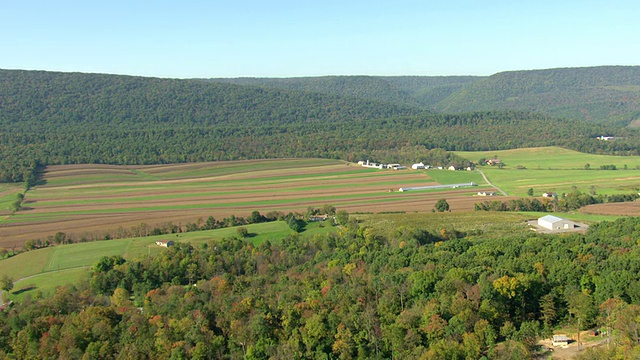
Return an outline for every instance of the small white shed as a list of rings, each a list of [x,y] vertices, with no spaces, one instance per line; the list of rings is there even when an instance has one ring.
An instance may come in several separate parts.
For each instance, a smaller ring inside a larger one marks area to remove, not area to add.
[[[559,335],[553,335],[552,341],[552,345],[555,346],[561,346],[566,347],[572,340],[572,339],[563,334]]]
[[[551,230],[555,230],[572,229],[575,227],[575,223],[572,221],[555,216],[551,215],[547,215],[538,219],[538,226]]]

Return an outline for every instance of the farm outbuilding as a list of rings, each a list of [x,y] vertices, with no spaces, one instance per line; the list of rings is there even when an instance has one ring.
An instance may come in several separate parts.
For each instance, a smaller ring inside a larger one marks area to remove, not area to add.
[[[421,169],[425,169],[425,165],[421,162],[419,163],[414,164],[410,167],[415,170]]]
[[[551,230],[557,230],[572,229],[575,227],[575,223],[572,221],[551,215],[547,215],[538,219],[538,226]]]
[[[169,241],[165,240],[159,240],[155,242],[156,244],[156,245],[164,247],[170,247],[174,245],[174,241],[170,240]]]
[[[563,334],[559,335],[553,335],[552,341],[552,345],[555,346],[567,346],[572,340],[572,339]]]

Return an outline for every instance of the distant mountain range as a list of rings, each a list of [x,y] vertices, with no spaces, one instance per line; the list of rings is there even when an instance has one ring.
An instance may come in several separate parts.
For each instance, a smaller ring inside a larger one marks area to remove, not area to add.
[[[442,113],[458,113],[480,111],[515,110],[536,112],[554,117],[584,120],[592,122],[627,124],[640,118],[640,66],[604,66],[596,67],[502,72],[488,77],[460,76],[431,77],[413,76],[388,77],[366,76],[338,76],[298,78],[256,78],[210,79],[209,81],[320,93],[369,99],[410,106],[416,106]]]
[[[410,161],[423,157],[427,150],[439,148],[447,150],[491,150],[554,145],[595,153],[639,154],[640,131],[626,126],[640,117],[640,67],[597,67],[591,68],[506,72],[487,77],[458,76],[446,77],[403,76],[399,77],[343,76],[273,79],[166,79],[115,75],[9,70],[0,70],[0,181],[23,181],[41,165],[76,163],[146,164],[283,157],[319,157],[351,160]],[[599,135],[616,136],[616,141],[595,141]]]

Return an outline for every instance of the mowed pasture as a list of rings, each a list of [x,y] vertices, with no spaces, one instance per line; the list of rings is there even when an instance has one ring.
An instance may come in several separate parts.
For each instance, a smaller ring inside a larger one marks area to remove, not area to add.
[[[305,212],[309,206],[319,207],[326,204],[352,212],[430,211],[438,199],[447,197],[452,211],[471,210],[477,199],[470,196],[483,189],[483,180],[476,181],[480,187],[401,193],[397,191],[400,187],[434,185],[439,184],[428,175],[431,171],[404,170],[400,171],[369,169],[343,161],[324,159],[271,159],[267,160],[140,166],[81,165],[48,166],[44,174],[43,185],[38,185],[27,193],[24,210],[0,221],[0,247],[21,246],[26,240],[43,239],[60,231],[76,240],[104,238],[106,234],[118,238],[118,233],[144,223],[151,227],[170,222],[180,226],[212,216],[219,220],[230,215],[247,216],[254,210],[265,214],[271,211],[292,211]]]
[[[529,188],[534,188],[534,195],[540,196],[544,192],[554,192],[558,193],[569,192],[573,186],[584,192],[594,190],[598,193],[606,194],[631,192],[640,188],[640,157],[634,156],[625,157],[587,154],[556,147],[544,147],[499,151],[477,152],[455,152],[459,155],[476,162],[480,159],[498,157],[505,165],[501,169],[495,166],[481,166],[480,168],[492,183],[506,191],[509,195],[520,196],[526,196]],[[599,170],[602,165],[615,165],[618,170]],[[590,166],[589,170],[584,169],[586,164]]]
[[[543,192],[568,193],[574,186],[579,190],[586,193],[594,191],[598,194],[615,194],[637,192],[640,188],[640,156],[615,156],[587,154],[556,147],[542,147],[499,151],[477,152],[455,152],[459,155],[476,162],[483,158],[487,159],[498,157],[504,164],[503,169],[495,166],[481,166],[480,168],[494,185],[506,191],[509,195],[522,197],[527,196],[528,189],[534,188],[534,196],[541,196]],[[640,216],[640,202],[605,204],[592,205],[580,210],[588,213],[594,214],[627,215]],[[615,165],[618,170],[599,170],[602,165]],[[590,170],[585,169],[585,164],[589,164]]]

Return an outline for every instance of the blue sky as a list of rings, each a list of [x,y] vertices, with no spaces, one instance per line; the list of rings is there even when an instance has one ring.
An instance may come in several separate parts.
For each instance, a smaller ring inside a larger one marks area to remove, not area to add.
[[[489,75],[500,71],[607,65],[640,65],[640,22],[636,19],[640,11],[640,1],[476,1],[468,0],[408,1],[347,0],[337,1],[249,1],[245,0],[211,1],[120,1],[19,0],[5,2],[0,9],[0,68],[91,72],[179,78],[245,77],[277,77],[339,75]]]

